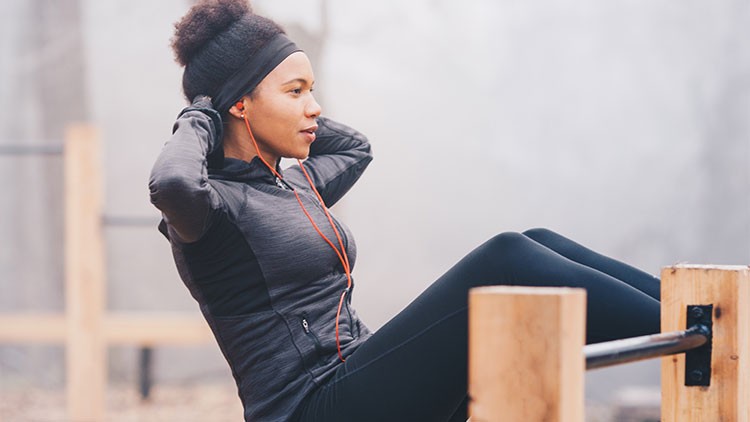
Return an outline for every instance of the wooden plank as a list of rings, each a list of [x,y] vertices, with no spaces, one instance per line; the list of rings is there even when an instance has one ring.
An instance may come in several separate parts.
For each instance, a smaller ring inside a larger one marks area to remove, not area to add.
[[[100,165],[100,146],[97,132],[92,126],[74,125],[67,129],[64,159],[65,215],[65,268],[67,332],[66,354],[67,400],[70,419],[77,421],[96,421],[105,420],[104,414],[106,383],[106,351],[101,334],[101,319],[105,306],[105,272],[104,249],[101,223],[102,207],[102,177]]]
[[[111,313],[104,320],[104,336],[109,344],[135,344],[146,346],[186,344],[204,344],[213,342],[213,336],[206,322],[199,316],[190,316],[178,313],[136,312],[129,313]]]
[[[469,296],[469,379],[470,413],[473,421],[521,421],[584,422],[584,383],[585,361],[582,350],[585,343],[585,291],[581,289],[559,288],[534,288],[503,286],[492,286],[472,289]]]
[[[213,336],[206,322],[199,316],[182,313],[150,312],[120,312],[102,315],[102,332],[103,341],[108,344],[122,344],[148,346],[170,345],[209,344],[213,343]],[[67,322],[63,315],[55,314],[46,314],[21,313],[17,314],[0,314],[0,343],[26,343],[57,344],[66,342]]]
[[[750,421],[750,404],[748,400],[750,376],[750,320],[750,270],[744,266],[711,266],[679,265],[665,268],[662,272],[662,310],[661,325],[664,332],[686,329],[686,306],[691,305],[713,305],[713,338],[711,368],[711,385],[706,387],[685,386],[685,354],[662,357],[662,421],[696,422],[701,421]]]
[[[16,314],[0,314],[0,343],[64,343],[67,330],[66,321],[64,315],[54,314],[47,314],[20,313]]]

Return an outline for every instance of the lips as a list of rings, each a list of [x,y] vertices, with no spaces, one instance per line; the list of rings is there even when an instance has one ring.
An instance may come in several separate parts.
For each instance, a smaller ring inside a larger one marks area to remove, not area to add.
[[[314,141],[316,136],[314,132],[318,129],[318,125],[314,125],[300,131],[307,139],[309,143]]]

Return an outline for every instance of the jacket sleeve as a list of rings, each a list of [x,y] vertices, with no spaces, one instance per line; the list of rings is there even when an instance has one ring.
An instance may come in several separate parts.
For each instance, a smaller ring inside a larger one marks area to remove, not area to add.
[[[183,242],[194,242],[204,234],[210,223],[211,211],[219,206],[219,198],[208,182],[207,157],[221,135],[221,120],[217,112],[211,108],[210,102],[196,103],[182,111],[174,124],[172,137],[165,144],[153,167],[149,180],[150,200],[163,214],[165,222],[170,225]]]
[[[351,128],[326,118],[320,117],[317,122],[316,140],[312,143],[308,159],[303,163],[315,186],[328,207],[333,205],[344,196],[359,178],[372,160],[370,144],[365,136]],[[299,167],[295,165],[286,170],[287,174],[292,176],[304,185],[308,185]]]

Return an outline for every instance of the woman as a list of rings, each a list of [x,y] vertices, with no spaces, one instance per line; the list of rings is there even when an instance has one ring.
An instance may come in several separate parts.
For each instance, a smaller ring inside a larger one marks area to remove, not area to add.
[[[178,61],[184,66],[183,85],[185,96],[194,102],[179,114],[172,135],[155,163],[150,182],[151,201],[164,214],[160,229],[170,241],[179,273],[203,312],[235,377],[248,421],[465,421],[467,417],[467,289],[480,285],[499,284],[583,287],[588,292],[588,343],[659,332],[659,282],[653,276],[593,252],[546,229],[497,235],[470,253],[376,333],[371,333],[350,306],[353,283],[351,272],[357,252],[350,232],[326,210],[352,187],[372,159],[367,138],[352,129],[325,118],[313,96],[314,75],[307,58],[274,22],[254,14],[245,0],[200,0],[177,25],[173,45]],[[283,157],[307,160],[282,171],[278,161]]]

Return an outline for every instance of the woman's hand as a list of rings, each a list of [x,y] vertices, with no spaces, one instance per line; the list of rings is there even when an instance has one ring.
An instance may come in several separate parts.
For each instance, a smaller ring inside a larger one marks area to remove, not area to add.
[[[178,118],[186,113],[194,111],[202,112],[210,118],[212,122],[213,130],[212,136],[208,144],[208,160],[220,166],[223,161],[223,150],[221,141],[223,134],[223,124],[220,113],[213,108],[211,97],[204,95],[197,95],[193,100],[191,105],[183,109],[178,116]]]
[[[197,95],[193,100],[190,108],[199,109],[213,109],[212,100],[211,96],[201,95]]]

